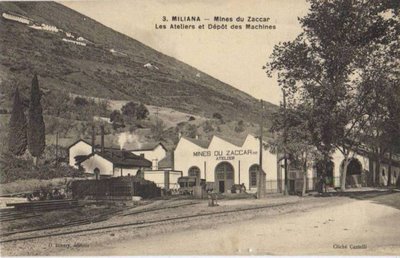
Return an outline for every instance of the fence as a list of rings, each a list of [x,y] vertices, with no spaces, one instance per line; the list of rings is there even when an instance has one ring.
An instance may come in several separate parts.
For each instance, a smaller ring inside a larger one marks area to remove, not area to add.
[[[182,171],[178,171],[150,170],[152,171],[145,170],[144,173],[144,179],[151,181],[152,181],[159,187],[163,189],[169,190],[170,189],[179,189],[178,178],[182,176]]]

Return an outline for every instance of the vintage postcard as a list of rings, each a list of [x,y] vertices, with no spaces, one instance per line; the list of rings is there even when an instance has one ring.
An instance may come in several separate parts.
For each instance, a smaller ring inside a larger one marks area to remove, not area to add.
[[[300,256],[400,256],[400,62],[400,6],[397,1],[297,0],[188,0],[77,0],[73,1],[0,1],[0,138],[0,252],[2,256],[147,256],[151,255]]]

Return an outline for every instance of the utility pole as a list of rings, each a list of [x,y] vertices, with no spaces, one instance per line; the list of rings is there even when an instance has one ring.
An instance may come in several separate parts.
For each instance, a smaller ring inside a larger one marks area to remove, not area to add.
[[[263,152],[263,112],[264,108],[263,101],[264,100],[260,99],[261,108],[260,115],[260,133],[259,156],[259,173],[257,183],[258,190],[257,193],[257,198],[259,199],[263,197],[262,190],[262,178],[263,168],[262,170],[263,164],[262,160]]]
[[[285,89],[282,89],[283,95],[283,99],[284,117],[284,130],[283,135],[284,149],[284,171],[285,169],[284,176],[284,195],[288,195],[288,173],[287,154],[286,150],[287,138],[286,119],[286,96]]]
[[[56,137],[56,148],[55,152],[56,160],[56,166],[58,166],[58,148],[59,142],[58,144],[59,137],[59,133],[57,128]],[[57,117],[59,117],[60,113],[59,107],[57,110]]]
[[[55,152],[56,160],[56,166],[58,166],[58,147],[59,143],[58,142],[59,138],[59,134],[57,130],[56,137],[56,148]]]

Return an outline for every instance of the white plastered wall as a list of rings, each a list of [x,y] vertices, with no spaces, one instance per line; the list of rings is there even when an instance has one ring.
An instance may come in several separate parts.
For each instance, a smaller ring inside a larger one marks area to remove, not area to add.
[[[237,146],[218,137],[214,136],[209,144],[208,148],[203,148],[184,138],[181,138],[175,150],[174,161],[175,169],[182,171],[184,176],[188,176],[188,170],[193,166],[197,166],[200,170],[201,174],[201,178],[209,182],[214,182],[215,178],[215,169],[219,163],[224,162],[230,163],[234,169],[234,180],[235,184],[240,184],[244,183],[247,189],[249,189],[249,170],[252,165],[259,164],[259,140],[252,135],[248,135],[243,145],[244,146]],[[266,181],[275,181],[274,184],[267,184],[267,186],[272,185],[269,187],[277,188],[276,182],[277,178],[277,156],[271,153],[267,150],[263,150],[263,169],[266,174]]]
[[[75,165],[75,157],[81,155],[89,155],[92,151],[92,146],[83,141],[79,141],[79,142],[72,146],[69,150],[69,165],[73,167],[77,168],[79,167]]]

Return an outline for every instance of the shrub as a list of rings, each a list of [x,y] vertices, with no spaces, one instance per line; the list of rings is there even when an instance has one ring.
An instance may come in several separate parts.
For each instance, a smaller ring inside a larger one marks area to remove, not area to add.
[[[112,124],[113,125],[113,129],[115,130],[121,127],[125,127],[124,122],[123,116],[122,115],[120,111],[116,110],[114,110],[110,115],[110,121]]]
[[[85,98],[79,97],[75,97],[74,102],[75,105],[80,106],[85,106],[89,104],[89,103]]]
[[[154,124],[152,124],[150,128],[151,130],[152,135],[154,140],[159,141],[163,139],[163,137],[164,131],[166,127],[164,123],[161,119],[157,119]]]
[[[214,113],[213,116],[214,119],[218,119],[222,124],[223,122],[223,116],[219,113]]]
[[[12,182],[17,180],[34,179],[48,179],[64,177],[79,177],[84,176],[82,172],[74,168],[67,166],[55,166],[52,164],[46,164],[35,166],[34,167],[31,159],[23,158],[18,158],[13,155],[9,153],[3,153],[1,157],[0,164],[0,183],[7,183]]]
[[[136,115],[137,108],[137,104],[133,102],[128,102],[128,103],[124,105],[121,109],[122,113],[124,116],[135,117]]]
[[[195,138],[197,135],[197,129],[196,125],[188,125],[188,126],[185,132],[185,135],[191,138]]]
[[[121,109],[123,115],[127,117],[129,121],[136,120],[134,119],[141,120],[142,120],[148,117],[149,113],[148,109],[146,108],[144,104],[141,103],[139,104],[132,102],[128,102],[128,103],[124,105]]]
[[[191,116],[189,117],[189,121],[194,121],[195,119],[195,117]]]
[[[149,112],[147,108],[146,108],[144,104],[140,103],[138,107],[137,108],[136,118],[139,120],[142,120],[147,118],[149,114]]]
[[[243,120],[240,120],[235,127],[235,132],[240,133],[244,131],[245,130],[245,126]]]
[[[203,126],[204,133],[205,131],[206,133],[214,131],[214,127],[212,125],[210,121],[206,121]]]

